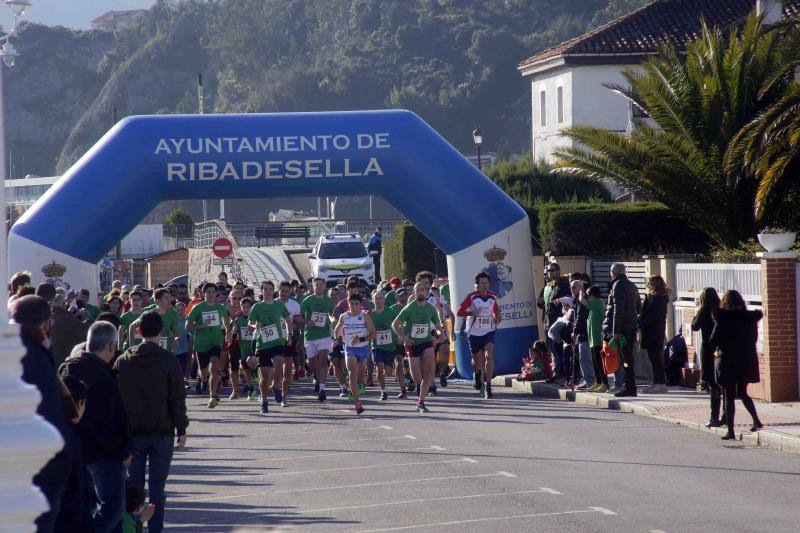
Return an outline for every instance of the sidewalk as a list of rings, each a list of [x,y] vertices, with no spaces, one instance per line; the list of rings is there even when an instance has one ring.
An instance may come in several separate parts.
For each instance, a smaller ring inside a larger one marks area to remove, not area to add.
[[[539,381],[517,381],[515,376],[497,376],[492,382],[494,386],[510,387],[538,397],[559,399],[597,407],[627,412],[701,431],[713,432],[721,436],[727,432],[726,428],[705,428],[710,412],[708,395],[680,387],[670,387],[669,394],[646,394],[640,393],[644,386],[640,387],[639,397],[618,399],[611,394],[601,394],[582,392],[575,392]],[[763,430],[753,433],[749,431],[752,421],[741,402],[737,401],[735,427],[736,439],[750,445],[757,445],[800,454],[800,409],[799,405],[773,404],[756,402],[757,411],[764,426]]]

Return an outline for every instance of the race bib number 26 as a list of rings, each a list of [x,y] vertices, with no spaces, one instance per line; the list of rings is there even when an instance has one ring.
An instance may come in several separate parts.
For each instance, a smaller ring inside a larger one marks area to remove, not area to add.
[[[420,339],[428,337],[429,328],[429,324],[412,324],[411,329],[411,338],[416,339]]]

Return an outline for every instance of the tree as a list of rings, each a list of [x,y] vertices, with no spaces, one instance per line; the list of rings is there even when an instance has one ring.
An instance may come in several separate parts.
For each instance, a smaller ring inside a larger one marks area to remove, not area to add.
[[[672,45],[663,46],[657,55],[648,59],[638,68],[627,69],[623,74],[629,86],[608,85],[612,89],[646,112],[652,120],[636,120],[630,136],[586,126],[572,127],[564,133],[576,142],[576,147],[556,150],[558,171],[571,175],[583,175],[596,180],[612,182],[660,201],[720,244],[734,245],[753,236],[758,225],[772,222],[767,213],[757,219],[753,209],[757,186],[755,176],[738,161],[724,165],[725,153],[737,153],[731,148],[742,128],[778,101],[789,83],[790,76],[799,63],[797,27],[793,25],[765,28],[760,17],[751,14],[741,30],[734,29],[726,36],[719,30],[703,26],[701,38],[687,45],[685,55]]]
[[[190,214],[186,211],[179,207],[177,207],[165,217],[162,222],[164,226],[174,226],[175,228],[177,237],[191,237],[193,233],[193,229],[194,221]]]

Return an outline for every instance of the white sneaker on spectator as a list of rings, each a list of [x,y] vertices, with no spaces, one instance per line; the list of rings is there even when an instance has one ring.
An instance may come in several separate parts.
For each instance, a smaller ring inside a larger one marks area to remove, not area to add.
[[[588,385],[586,381],[581,381],[575,388],[575,390],[580,391],[585,391],[588,389]]]
[[[622,387],[616,386],[615,386],[606,391],[610,394],[614,394],[622,390]]]

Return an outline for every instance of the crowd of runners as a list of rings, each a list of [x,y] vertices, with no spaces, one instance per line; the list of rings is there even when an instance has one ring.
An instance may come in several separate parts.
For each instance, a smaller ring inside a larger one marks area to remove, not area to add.
[[[332,384],[339,397],[352,401],[356,413],[364,412],[362,400],[370,387],[377,400],[416,398],[416,411],[427,413],[426,398],[437,395],[439,386],[444,388],[451,373],[450,354],[451,325],[456,321],[449,300],[449,286],[445,280],[423,270],[413,280],[394,277],[372,289],[355,276],[329,289],[321,278],[308,279],[309,292],[298,280],[263,280],[256,289],[238,280],[231,286],[223,272],[216,283],[206,282],[196,287],[194,298],[185,304],[177,303],[179,322],[185,315],[185,330],[190,341],[185,354],[178,354],[188,378],[196,372],[194,392],[209,396],[208,407],[213,409],[222,401],[221,386],[230,385],[229,401],[241,398],[258,401],[260,413],[269,413],[270,403],[282,407],[289,406],[292,381],[312,379],[316,400],[326,402]],[[489,277],[483,272],[475,277],[476,289],[458,308],[458,316],[464,316],[476,367],[475,389],[491,399],[492,356],[494,332],[500,319],[494,296],[488,291]],[[123,322],[128,338],[135,338],[135,316],[144,311],[137,306]],[[180,327],[165,335],[164,346],[181,346]]]

